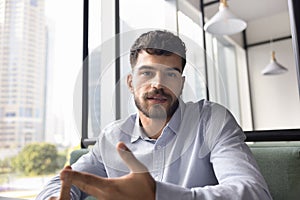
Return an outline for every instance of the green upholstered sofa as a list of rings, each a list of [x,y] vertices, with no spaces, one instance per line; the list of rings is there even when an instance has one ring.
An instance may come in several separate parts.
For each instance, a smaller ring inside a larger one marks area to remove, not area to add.
[[[257,143],[248,143],[248,144],[256,159],[262,173],[269,187],[269,189],[274,200],[300,200],[300,142],[259,142]],[[72,152],[70,158],[70,164],[74,163],[80,156],[88,152],[88,149],[80,149]],[[89,197],[88,197],[88,199],[94,199]]]
[[[269,187],[269,189],[274,200],[300,200],[300,142],[258,142],[260,143],[249,144],[250,148],[253,153],[263,175]]]

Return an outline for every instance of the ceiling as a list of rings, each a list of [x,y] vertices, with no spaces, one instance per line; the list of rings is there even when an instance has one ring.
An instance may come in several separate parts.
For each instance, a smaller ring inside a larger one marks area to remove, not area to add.
[[[228,5],[230,9],[235,15],[244,20],[247,22],[253,21],[259,19],[272,16],[280,13],[287,12],[288,12],[288,0],[228,0]],[[217,3],[204,7],[205,17],[210,18],[218,11],[218,3]],[[200,0],[187,0],[199,10]],[[204,0],[204,3],[208,3],[213,1],[215,0]]]

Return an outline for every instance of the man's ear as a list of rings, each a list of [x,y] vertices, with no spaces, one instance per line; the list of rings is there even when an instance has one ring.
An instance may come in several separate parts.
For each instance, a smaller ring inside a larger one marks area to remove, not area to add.
[[[128,74],[127,77],[127,85],[131,93],[133,93],[133,89],[132,80],[132,74]]]

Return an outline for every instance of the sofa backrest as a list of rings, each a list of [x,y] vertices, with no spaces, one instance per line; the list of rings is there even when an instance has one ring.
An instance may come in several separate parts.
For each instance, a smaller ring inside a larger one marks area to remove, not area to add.
[[[300,142],[265,142],[263,143],[261,142],[253,144],[248,144],[260,168],[260,170],[264,177],[269,187],[269,189],[274,200],[300,200]]]

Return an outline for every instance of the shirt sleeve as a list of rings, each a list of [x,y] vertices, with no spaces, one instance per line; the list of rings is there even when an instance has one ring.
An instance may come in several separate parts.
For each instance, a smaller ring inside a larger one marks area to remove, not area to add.
[[[59,175],[57,175],[51,179],[46,185],[42,191],[37,195],[36,200],[46,200],[50,198],[51,197],[59,197],[60,193],[61,184]],[[70,195],[72,200],[78,199],[76,200],[80,199],[81,194],[79,189],[73,186],[72,186]]]
[[[182,199],[189,200],[214,200],[218,199],[227,200],[251,200],[255,199],[266,200],[272,199],[265,181],[259,170],[255,160],[248,146],[244,143],[245,135],[229,111],[228,111],[222,106],[214,104],[206,113],[207,116],[205,121],[206,125],[205,133],[203,133],[205,147],[200,149],[210,154],[210,161],[212,165],[219,184],[211,186],[189,188],[185,188],[180,186],[164,182],[156,181],[156,200],[178,200]]]
[[[102,162],[101,155],[99,151],[99,142],[97,142],[91,150],[86,154],[80,157],[77,162],[76,162],[71,166],[73,170],[78,171],[85,172],[99,176],[103,177],[107,177],[107,175],[104,166]],[[50,198],[51,197],[59,197],[60,193],[61,183],[59,175],[57,175],[49,181],[43,189],[38,195],[35,200],[45,200]],[[85,199],[88,195],[77,188],[78,187],[73,186],[71,188],[71,200],[74,200]]]

